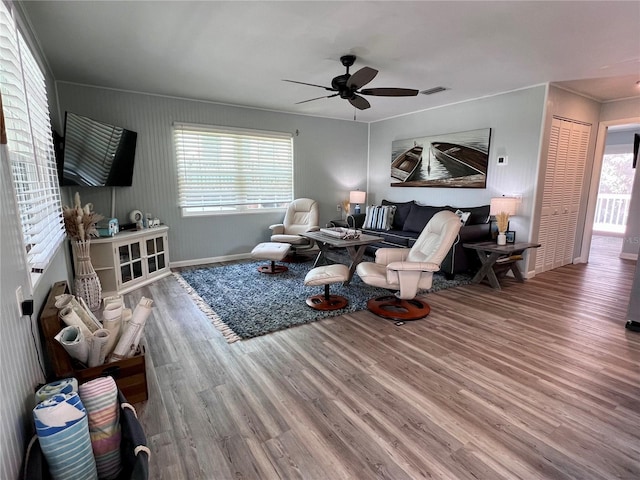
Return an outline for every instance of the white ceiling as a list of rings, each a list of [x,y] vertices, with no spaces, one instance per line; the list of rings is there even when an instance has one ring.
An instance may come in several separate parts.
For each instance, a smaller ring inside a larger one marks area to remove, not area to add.
[[[331,93],[319,88],[282,82],[287,79],[329,86],[332,78],[345,72],[338,57],[349,52],[358,56],[351,73],[366,65],[380,71],[368,86],[426,89],[442,85],[450,90],[433,95],[402,98],[367,97],[373,107],[357,113],[357,120],[367,122],[552,81],[601,101],[640,96],[635,83],[640,80],[640,1],[457,2],[352,1],[164,2],[28,1],[23,5],[56,80],[334,118],[354,119],[354,107],[339,97],[295,105],[300,101]]]

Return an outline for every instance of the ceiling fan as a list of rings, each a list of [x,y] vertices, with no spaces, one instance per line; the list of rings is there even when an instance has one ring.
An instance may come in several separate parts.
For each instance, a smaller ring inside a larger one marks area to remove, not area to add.
[[[373,80],[379,71],[369,67],[363,67],[352,75],[349,73],[349,69],[355,62],[357,56],[351,55],[345,55],[340,58],[341,63],[346,67],[346,74],[338,76],[332,79],[330,87],[303,82],[292,80],[283,80],[288,82],[317,87],[336,93],[326,96],[318,97],[295,103],[299,104],[326,98],[330,98],[338,96],[349,101],[354,107],[360,110],[364,110],[370,108],[370,104],[362,95],[397,97],[406,96],[416,96],[419,91],[415,89],[397,88],[378,88],[360,89]]]

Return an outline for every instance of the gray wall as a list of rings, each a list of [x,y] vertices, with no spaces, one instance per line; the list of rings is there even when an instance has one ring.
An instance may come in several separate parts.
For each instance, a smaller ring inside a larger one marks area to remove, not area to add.
[[[1,298],[0,337],[0,380],[3,386],[2,411],[0,418],[0,479],[17,479],[26,446],[32,432],[32,419],[31,410],[34,406],[33,394],[37,386],[44,381],[38,362],[38,354],[44,359],[40,348],[37,321],[38,315],[54,282],[68,279],[64,248],[60,248],[45,273],[31,279],[25,265],[23,240],[5,146],[0,146],[0,208],[2,215],[0,234]],[[17,305],[15,293],[17,286],[22,287],[24,299],[34,299],[34,314],[32,319],[21,316]],[[53,81],[43,62],[49,92],[53,91]],[[23,34],[31,45],[29,32],[23,28]],[[32,324],[36,339],[35,344],[31,334]]]
[[[495,96],[424,111],[371,124],[369,194],[367,203],[380,202],[383,198],[398,201],[415,200],[426,205],[450,205],[458,207],[468,207],[488,204],[493,196],[520,194],[523,198],[517,215],[511,219],[510,226],[516,233],[518,240],[526,241],[530,238],[535,182],[538,166],[541,128],[545,102],[545,86],[540,86]],[[390,187],[391,144],[394,140],[487,128],[492,128],[486,189],[435,188],[427,187]],[[508,155],[508,165],[497,166],[497,156]]]
[[[294,176],[295,197],[314,197],[320,204],[321,225],[336,217],[336,204],[348,197],[348,191],[357,187],[364,188],[366,179],[367,139],[367,124],[347,121],[318,118],[180,99],[110,90],[64,83],[58,83],[60,114],[67,110],[136,131],[138,138],[133,186],[115,188],[115,216],[122,222],[128,221],[128,212],[135,209],[151,213],[169,226],[170,259],[173,264],[249,253],[256,244],[269,239],[268,225],[282,221],[283,213],[239,214],[183,218],[177,204],[177,184],[171,125],[175,121],[298,133],[294,138],[295,171]],[[106,216],[110,214],[112,189],[85,189],[78,189],[83,203],[92,202],[96,211]]]

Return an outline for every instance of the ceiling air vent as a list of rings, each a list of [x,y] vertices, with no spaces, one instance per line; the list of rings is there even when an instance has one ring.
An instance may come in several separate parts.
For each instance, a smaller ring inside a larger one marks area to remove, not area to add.
[[[447,90],[448,90],[448,88],[440,86],[432,88],[421,91],[420,90],[420,94],[426,95],[430,95],[441,92]]]

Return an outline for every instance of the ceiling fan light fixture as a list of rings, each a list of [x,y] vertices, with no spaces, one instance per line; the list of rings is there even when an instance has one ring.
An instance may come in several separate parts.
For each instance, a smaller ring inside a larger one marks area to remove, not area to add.
[[[283,80],[288,82],[322,88],[328,91],[336,93],[322,97],[318,97],[297,102],[297,104],[305,103],[323,98],[329,98],[338,96],[349,101],[356,108],[362,110],[370,108],[370,103],[360,95],[366,95],[392,97],[402,97],[415,96],[419,93],[417,89],[397,88],[372,88],[364,89],[362,88],[374,79],[378,73],[377,70],[366,66],[361,68],[353,74],[349,74],[349,69],[354,63],[357,58],[353,55],[345,55],[340,58],[342,64],[346,67],[346,73],[333,78],[331,82],[331,87],[293,80]]]
[[[448,90],[450,89],[442,86],[437,86],[439,87],[435,87],[428,89],[427,89],[420,91],[420,94],[426,95],[430,95]]]

